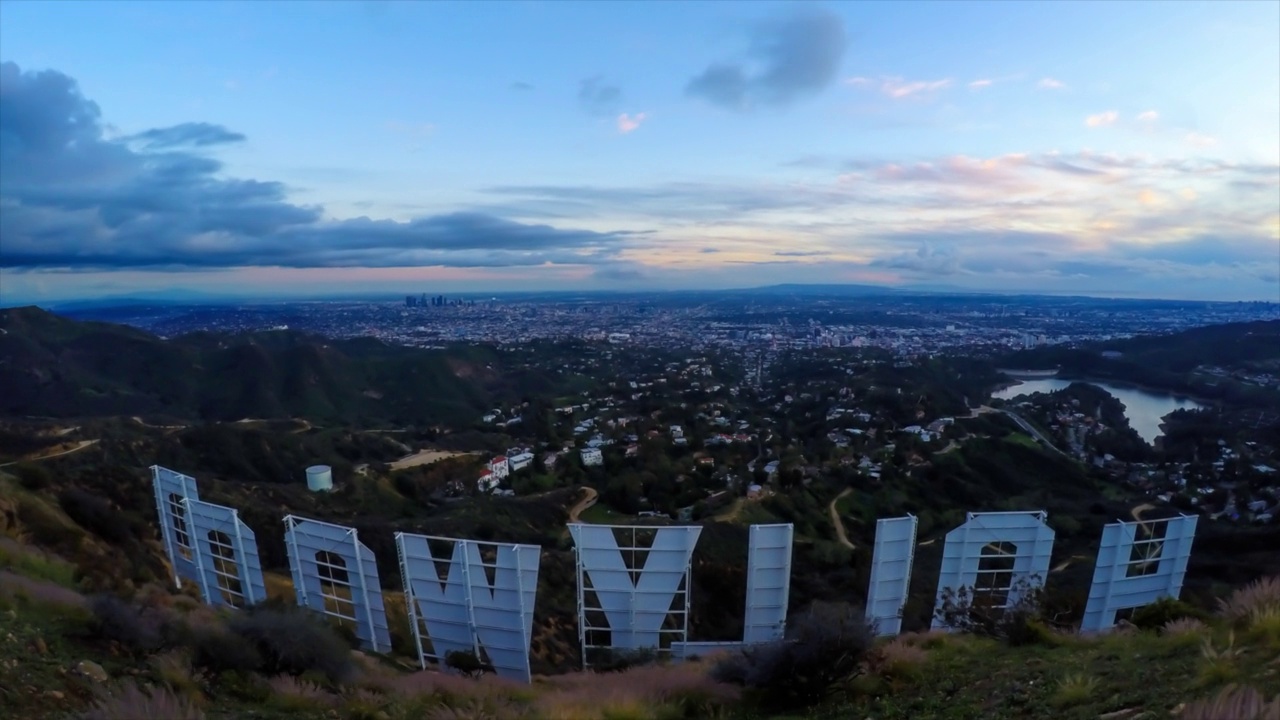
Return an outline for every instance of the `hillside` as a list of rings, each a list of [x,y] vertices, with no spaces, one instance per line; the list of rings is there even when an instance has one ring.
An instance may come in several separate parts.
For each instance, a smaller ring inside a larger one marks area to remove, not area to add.
[[[1065,376],[1116,380],[1190,394],[1197,397],[1251,407],[1274,407],[1280,404],[1280,391],[1233,380],[1228,376],[1207,372],[1211,369],[1280,373],[1280,320],[1207,326],[1166,335],[1145,335],[1119,340],[1089,343],[1077,348],[1050,346],[1015,352],[999,360],[1003,367],[1034,369],[1060,368]]]
[[[232,421],[244,418],[304,418],[312,421],[357,424],[460,424],[472,422],[495,402],[518,396],[521,387],[550,381],[504,363],[504,356],[491,349],[467,345],[437,352],[393,346],[371,339],[336,341],[285,331],[229,335],[202,333],[165,340],[126,326],[68,320],[33,307],[0,311],[0,384],[7,390],[0,398],[0,416],[86,417],[111,416]]]
[[[192,598],[152,583],[138,587],[128,599],[84,594],[64,561],[9,539],[0,539],[0,693],[5,709],[23,718],[214,720],[251,717],[269,720],[298,718],[472,720],[677,720],[683,718],[739,718],[743,720],[831,720],[868,717],[886,720],[1139,720],[1275,720],[1280,708],[1280,578],[1240,590],[1216,614],[1193,617],[1176,605],[1106,636],[1076,637],[1028,621],[1025,633],[996,637],[974,634],[914,633],[872,643],[865,634],[848,645],[854,663],[847,673],[826,676],[821,693],[804,702],[781,702],[787,688],[807,684],[837,660],[819,640],[813,647],[820,652],[802,665],[774,668],[739,688],[725,656],[712,656],[688,663],[641,665],[614,672],[536,676],[529,686],[420,671],[400,658],[373,656],[350,650],[338,632],[281,601],[240,613],[210,611]],[[803,634],[794,643],[815,642]]]

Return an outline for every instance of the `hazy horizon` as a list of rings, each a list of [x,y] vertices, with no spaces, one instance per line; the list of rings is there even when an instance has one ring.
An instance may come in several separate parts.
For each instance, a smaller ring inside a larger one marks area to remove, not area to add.
[[[1273,3],[772,3],[39,3],[6,1],[0,39],[0,306],[184,290],[233,297],[293,297],[329,294],[735,289],[787,283],[946,286],[956,291],[1184,300],[1280,300],[1280,5]]]

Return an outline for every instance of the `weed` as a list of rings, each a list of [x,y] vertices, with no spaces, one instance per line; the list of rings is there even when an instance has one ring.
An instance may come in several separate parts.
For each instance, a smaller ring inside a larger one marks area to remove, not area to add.
[[[1138,628],[1144,630],[1152,630],[1161,628],[1174,621],[1189,618],[1203,621],[1209,619],[1208,614],[1203,611],[1175,598],[1169,597],[1162,597],[1156,601],[1135,610],[1130,621]]]
[[[1058,684],[1052,699],[1054,705],[1060,707],[1067,707],[1077,705],[1088,701],[1093,697],[1098,687],[1098,681],[1095,677],[1078,674],[1072,674],[1063,677]]]
[[[1211,638],[1205,637],[1202,641],[1201,653],[1203,659],[1198,684],[1202,687],[1218,685],[1231,682],[1237,679],[1239,672],[1238,660],[1246,652],[1245,648],[1235,648],[1235,637],[1233,631],[1228,634],[1227,645],[1220,649],[1214,645]]]

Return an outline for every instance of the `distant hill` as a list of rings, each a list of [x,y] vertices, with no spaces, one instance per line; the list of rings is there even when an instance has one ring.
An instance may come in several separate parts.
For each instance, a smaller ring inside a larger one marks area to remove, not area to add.
[[[1280,373],[1280,321],[1258,321],[1207,326],[1165,335],[1146,335],[1120,340],[1094,342],[1075,348],[1052,346],[1016,352],[997,360],[1001,366],[1030,369],[1061,368],[1063,375],[1125,381],[1242,405],[1274,406],[1280,398],[1280,393],[1254,386],[1243,386],[1193,372],[1202,366],[1236,369],[1263,369]]]
[[[66,417],[139,415],[199,420],[300,417],[321,421],[404,423],[424,424],[470,422],[499,399],[512,396],[521,385],[548,380],[504,367],[502,356],[490,348],[468,346],[444,350],[425,350],[389,345],[375,339],[329,340],[286,330],[233,335],[201,333],[165,340],[127,326],[70,320],[33,307],[0,309],[0,415]]]

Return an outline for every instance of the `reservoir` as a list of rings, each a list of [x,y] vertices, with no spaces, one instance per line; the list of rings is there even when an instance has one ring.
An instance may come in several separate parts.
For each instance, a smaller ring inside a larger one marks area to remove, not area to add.
[[[1151,445],[1162,433],[1159,426],[1164,416],[1178,409],[1200,409],[1206,406],[1187,398],[1177,397],[1166,393],[1135,388],[1117,386],[1102,382],[1080,381],[1099,387],[1124,403],[1126,416],[1130,425],[1142,439]],[[1074,381],[1058,378],[1027,379],[1016,385],[1002,389],[992,394],[993,398],[1006,400],[1023,394],[1053,392],[1067,387]]]

